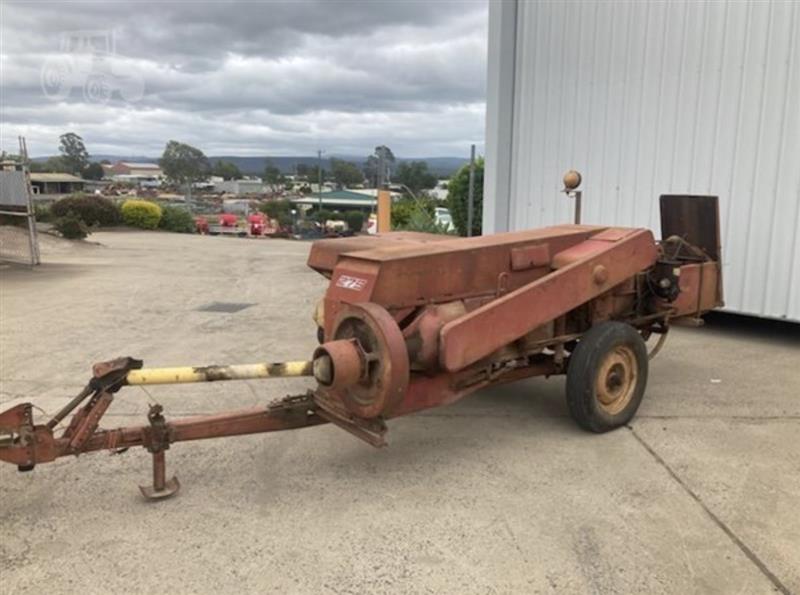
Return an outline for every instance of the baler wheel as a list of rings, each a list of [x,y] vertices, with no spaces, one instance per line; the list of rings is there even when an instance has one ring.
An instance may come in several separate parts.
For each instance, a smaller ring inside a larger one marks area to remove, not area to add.
[[[608,321],[593,327],[582,337],[569,361],[566,386],[567,402],[571,416],[585,430],[600,433],[612,430],[626,424],[633,417],[641,402],[646,387],[648,370],[648,356],[646,346],[639,332],[633,327],[622,322]]]

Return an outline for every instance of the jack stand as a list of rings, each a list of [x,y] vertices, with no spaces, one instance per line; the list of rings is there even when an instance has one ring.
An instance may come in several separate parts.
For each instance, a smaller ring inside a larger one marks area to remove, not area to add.
[[[166,481],[166,472],[165,453],[169,446],[169,429],[162,414],[162,407],[158,405],[152,405],[148,414],[148,419],[150,423],[150,434],[147,448],[153,455],[153,486],[139,485],[140,490],[144,497],[150,500],[158,500],[167,498],[177,493],[180,488],[180,484],[176,476]]]

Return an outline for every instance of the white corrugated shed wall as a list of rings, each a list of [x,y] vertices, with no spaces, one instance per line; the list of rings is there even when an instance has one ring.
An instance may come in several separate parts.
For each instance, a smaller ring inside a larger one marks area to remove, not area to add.
[[[658,195],[665,193],[715,194],[720,198],[726,308],[743,313],[800,320],[800,69],[800,2],[516,2],[507,0],[490,5],[490,38],[485,226],[487,232],[530,228],[570,220],[572,205],[560,192],[562,172],[573,167],[584,174],[583,222],[643,226],[659,230]],[[514,76],[491,76],[496,63],[512,64]],[[510,163],[493,163],[506,150]],[[500,26],[511,17],[516,27]],[[503,135],[503,120],[512,132]]]

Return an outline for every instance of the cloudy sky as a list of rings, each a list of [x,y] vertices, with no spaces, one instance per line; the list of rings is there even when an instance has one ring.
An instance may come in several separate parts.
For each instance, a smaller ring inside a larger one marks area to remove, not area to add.
[[[473,141],[483,148],[488,7],[485,0],[463,1],[425,0],[238,2],[184,0],[171,2],[57,2],[0,0],[1,148],[16,153],[17,135],[25,135],[32,156],[56,154],[59,134],[72,130],[82,136],[91,154],[159,155],[169,138],[191,143],[210,155],[308,155],[320,148],[328,153],[366,155],[378,144],[388,144],[398,156],[466,156]]]

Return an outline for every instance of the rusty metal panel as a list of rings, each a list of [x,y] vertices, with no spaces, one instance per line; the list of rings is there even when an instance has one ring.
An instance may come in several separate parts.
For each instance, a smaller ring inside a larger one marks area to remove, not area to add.
[[[660,206],[662,238],[677,236],[698,247],[714,260],[719,261],[721,253],[719,231],[719,214],[718,197],[714,196],[682,195],[662,195],[659,200]]]
[[[536,244],[534,245],[521,247],[512,249],[511,254],[511,267],[513,271],[524,270],[535,267],[548,265],[550,262],[550,253],[548,244]]]
[[[674,303],[664,305],[675,309],[675,316],[680,316],[704,313],[721,305],[721,290],[718,284],[718,262],[707,262],[700,264],[683,265],[680,269],[680,277],[679,281],[680,293]]]
[[[406,245],[413,243],[426,243],[439,242],[450,239],[448,235],[416,232],[393,232],[383,234],[358,236],[343,238],[318,240],[312,243],[307,263],[309,267],[327,275],[332,271],[341,255],[348,253],[387,246]]]
[[[327,300],[353,303],[370,300],[383,305],[390,310],[464,298],[489,295],[513,290],[547,273],[547,269],[541,267],[513,270],[511,253],[513,249],[535,244],[548,244],[548,252],[553,254],[583,241],[590,236],[606,229],[601,227],[567,225],[507,234],[497,237],[481,237],[454,239],[422,245],[415,243],[393,246],[384,245],[370,250],[352,252],[341,255],[333,273],[334,282],[326,295]],[[367,289],[358,291],[338,285],[339,274],[369,281]],[[326,319],[328,305],[326,300]]]
[[[800,145],[800,2],[624,2],[620,1],[530,2],[509,0],[490,4],[489,62],[497,66],[487,93],[487,152],[484,197],[485,231],[526,229],[571,220],[572,203],[559,192],[562,174],[571,167],[583,173],[583,220],[589,223],[660,228],[658,198],[660,194],[718,195],[727,310],[800,320]],[[509,111],[513,135],[498,124]],[[514,19],[504,30],[496,26]]]
[[[506,295],[444,326],[441,332],[440,362],[448,371],[457,371],[521,337],[530,331],[564,314],[624,281],[638,272],[646,269],[656,261],[657,255],[651,231],[639,230],[616,242],[588,242],[606,244],[605,249],[591,253],[538,280]]]

